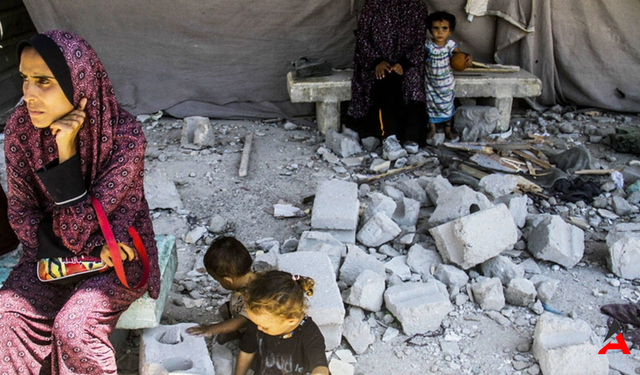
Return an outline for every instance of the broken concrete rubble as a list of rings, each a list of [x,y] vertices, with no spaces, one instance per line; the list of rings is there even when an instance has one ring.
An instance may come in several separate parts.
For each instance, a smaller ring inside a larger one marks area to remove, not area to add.
[[[608,234],[606,238],[606,242],[608,247],[608,253],[607,262],[610,269],[613,273],[620,277],[631,280],[640,278],[640,267],[637,266],[640,264],[640,223],[621,223],[615,225]]]
[[[584,249],[584,232],[576,226],[566,223],[559,215],[532,215],[527,218],[527,224],[530,228],[529,234],[527,239],[528,249],[534,257],[538,259],[551,261],[568,268],[575,266],[583,257]]]

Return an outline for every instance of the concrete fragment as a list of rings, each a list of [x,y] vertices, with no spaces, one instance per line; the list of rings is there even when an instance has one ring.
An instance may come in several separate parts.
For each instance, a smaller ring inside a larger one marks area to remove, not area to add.
[[[524,278],[515,278],[510,280],[508,285],[504,292],[506,302],[512,305],[527,307],[536,300],[537,292],[535,287],[532,282]]]
[[[385,277],[371,270],[366,269],[359,275],[350,290],[345,302],[351,305],[359,307],[366,310],[376,312],[381,310],[385,288]]]
[[[378,146],[380,146],[380,141],[378,138],[374,137],[366,137],[361,140],[362,145],[364,149],[370,152],[371,152],[375,151]]]
[[[436,267],[443,262],[442,258],[438,252],[434,250],[426,249],[419,244],[415,244],[409,249],[406,262],[413,272],[418,273],[421,275],[423,282],[433,277],[432,270],[435,271]]]
[[[209,118],[200,116],[192,116],[184,118],[184,123],[181,135],[181,146],[185,147],[189,147],[190,145],[194,145],[202,147],[213,147],[215,144],[215,137],[213,128],[211,125]]]
[[[533,256],[539,259],[551,261],[561,265],[567,268],[571,268],[575,265],[582,259],[584,251],[584,232],[577,227],[567,223],[563,220],[561,216],[555,215],[544,214],[542,215],[530,215],[527,220],[527,225],[531,227],[528,238],[528,249]]]
[[[207,228],[201,226],[197,226],[199,227],[196,227],[185,235],[185,242],[190,244],[194,244],[208,232]]]
[[[424,205],[427,201],[427,196],[425,191],[416,179],[410,179],[401,182],[397,184],[397,188],[402,191],[405,197],[413,199]]]
[[[354,351],[358,354],[364,353],[369,346],[374,343],[376,338],[368,324],[362,319],[360,314],[354,314],[353,312],[360,309],[352,307],[348,316],[346,317],[343,325],[344,329],[343,335]]]
[[[357,139],[353,139],[353,138],[347,135],[339,133],[332,129],[328,129],[326,132],[326,136],[325,140],[327,147],[331,149],[335,153],[339,155],[344,158],[348,157],[352,155],[360,153],[363,151],[359,144]]]
[[[466,270],[491,258],[512,247],[516,243],[518,236],[517,228],[510,213],[503,203],[493,207],[432,228],[429,231],[436,241],[437,248],[445,261],[453,263]]]
[[[219,375],[228,375],[233,374],[235,367],[235,360],[232,352],[230,349],[223,345],[218,344],[215,340],[213,340],[211,350],[211,358],[213,362],[215,373]]]
[[[473,293],[473,297],[483,310],[493,310],[500,311],[505,305],[505,300],[501,281],[497,278],[485,278],[478,281],[471,286]]]
[[[386,195],[381,193],[375,192],[369,195],[370,201],[365,209],[363,213],[363,218],[365,222],[371,219],[376,213],[380,212],[384,213],[387,217],[392,217],[392,216],[396,210],[397,205],[395,201]]]
[[[358,247],[354,245],[348,245],[347,255],[340,269],[340,274],[339,279],[350,286],[354,284],[359,275],[366,270],[371,270],[386,278],[386,276],[384,264],[371,255],[366,253]]]
[[[329,370],[332,375],[353,375],[355,370],[353,365],[344,361],[334,358],[332,358],[329,363]]]
[[[314,231],[304,231],[302,234],[298,242],[297,251],[312,251],[324,253],[328,256],[332,263],[336,276],[338,273],[342,257],[346,255],[346,245],[339,241],[332,235],[329,233]]]
[[[172,326],[160,326],[144,330],[140,342],[140,374],[215,374],[214,368],[204,338],[186,334],[186,329],[196,324],[190,323],[183,323]]]
[[[499,255],[484,262],[481,266],[482,274],[487,277],[498,277],[505,286],[509,284],[512,279],[520,278],[524,278],[524,269],[519,265],[514,263],[506,256]]]
[[[420,209],[420,202],[413,199],[407,198],[402,198],[402,200],[397,202],[396,208],[394,212],[390,216],[399,226],[404,227],[414,227],[417,223],[419,217]]]
[[[435,330],[441,325],[443,318],[454,308],[449,300],[448,294],[445,285],[435,279],[431,279],[425,283],[404,283],[390,287],[385,292],[384,298],[386,307],[401,323],[405,334],[410,336],[417,333],[423,333]]]
[[[392,240],[401,233],[401,229],[395,222],[382,212],[378,212],[369,220],[365,224],[358,232],[356,236],[357,240],[366,246],[372,247],[376,247]]]
[[[510,195],[505,195],[498,198],[494,201],[494,204],[504,203],[509,209],[514,219],[514,221],[519,228],[524,227],[528,213],[527,208],[527,196],[518,194],[508,194]]]
[[[382,189],[383,193],[385,194],[394,200],[394,201],[399,202],[404,198],[404,193],[395,187],[388,184],[385,184]]]
[[[359,206],[358,195],[358,188],[356,183],[337,180],[326,180],[318,183],[313,207],[311,224],[312,228],[325,230],[329,229],[346,230],[352,230],[357,227]]]
[[[610,269],[616,276],[631,280],[640,278],[640,223],[618,223],[609,232],[606,238],[606,242],[608,247],[608,253],[607,262]]]
[[[460,133],[462,142],[475,142],[493,133],[499,123],[501,117],[498,108],[491,106],[459,106],[454,113],[454,128],[459,135]],[[508,130],[506,129],[498,129],[501,130]]]
[[[567,375],[571,374],[592,375],[605,375],[609,373],[609,363],[606,355],[598,355],[601,344],[592,331],[588,323],[582,320],[562,317],[549,313],[544,313],[538,320],[534,333],[532,352],[539,364],[543,374],[548,375]]]
[[[439,175],[433,179],[429,182],[425,188],[427,195],[432,202],[437,202],[440,195],[443,192],[453,188],[452,184],[445,178]]]
[[[495,173],[486,176],[481,179],[479,183],[480,188],[487,194],[491,196],[495,199],[504,196],[513,192],[517,186],[517,180],[513,177],[509,175],[503,175]]]
[[[222,233],[225,231],[227,224],[227,220],[223,217],[220,215],[213,215],[209,221],[208,227],[207,227],[210,232],[215,233]]]
[[[436,267],[434,276],[438,280],[442,282],[449,287],[450,294],[457,294],[458,290],[467,284],[469,280],[468,276],[465,272],[458,268],[451,265],[441,264]]]
[[[391,166],[391,161],[377,158],[372,161],[372,162],[369,168],[370,170],[379,174],[385,173],[389,170]]]
[[[145,196],[148,202],[150,210],[161,208],[177,210],[183,209],[183,204],[181,198],[173,181],[170,179],[162,168],[158,167],[145,171],[144,184]]]
[[[406,261],[408,256],[396,256],[389,261],[385,263],[385,267],[387,271],[391,272],[391,274],[398,276],[401,280],[406,281],[411,278],[411,270]]]
[[[428,221],[431,226],[436,226],[471,214],[470,208],[474,205],[481,210],[489,208],[492,206],[488,199],[484,194],[476,192],[466,186],[459,186],[441,192],[436,203],[436,209],[430,217]]]
[[[616,214],[622,216],[630,215],[630,214],[638,212],[638,207],[631,205],[625,198],[618,196],[612,196],[612,206]]]

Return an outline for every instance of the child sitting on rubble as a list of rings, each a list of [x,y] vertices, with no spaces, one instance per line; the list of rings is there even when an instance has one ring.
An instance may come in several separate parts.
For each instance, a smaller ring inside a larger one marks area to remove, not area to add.
[[[454,79],[451,67],[451,57],[457,53],[464,53],[459,50],[456,42],[449,39],[456,26],[456,17],[446,12],[434,12],[427,17],[427,27],[432,36],[425,44],[426,55],[425,70],[425,77],[426,97],[430,128],[428,132],[428,138],[432,138],[435,134],[437,125],[444,124],[445,136],[449,139],[458,138],[451,132],[451,125],[454,109]],[[464,64],[465,68],[471,67],[473,61],[471,55],[465,53],[466,57]]]
[[[314,279],[281,271],[268,271],[255,274],[255,278],[242,292],[250,322],[247,326],[246,332],[240,344],[240,350],[236,364],[235,375],[245,375],[253,362],[252,368],[257,375],[284,374],[298,374],[329,375],[324,338],[318,327],[311,318],[305,315],[306,307],[305,296],[313,296]]]
[[[219,312],[224,321],[208,325],[202,325],[189,328],[186,332],[195,336],[205,337],[217,335],[216,341],[221,344],[240,337],[239,332],[247,324],[248,319],[244,301],[239,291],[255,278],[255,274],[251,271],[252,261],[251,256],[243,244],[233,237],[222,237],[213,241],[204,256],[204,265],[208,274],[216,280],[223,288],[232,291],[230,300],[220,308]]]

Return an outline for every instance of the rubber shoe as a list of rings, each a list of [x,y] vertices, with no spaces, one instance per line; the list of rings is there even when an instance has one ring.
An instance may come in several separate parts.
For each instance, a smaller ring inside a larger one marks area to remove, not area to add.
[[[391,135],[383,140],[383,158],[384,158],[390,161],[394,161],[402,157],[408,156],[405,149],[403,149],[395,135]]]

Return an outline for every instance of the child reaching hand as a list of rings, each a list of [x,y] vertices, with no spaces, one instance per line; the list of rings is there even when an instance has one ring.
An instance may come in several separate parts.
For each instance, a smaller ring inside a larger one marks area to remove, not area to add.
[[[219,311],[224,320],[219,323],[191,327],[185,331],[189,334],[202,337],[217,335],[216,341],[221,344],[239,337],[239,330],[247,324],[248,320],[244,302],[241,295],[238,291],[246,286],[256,275],[251,271],[252,261],[251,256],[243,244],[233,237],[222,237],[213,241],[204,256],[204,263],[207,273],[217,281],[224,288],[233,292],[229,301],[222,306]]]
[[[444,124],[446,138],[451,139],[456,138],[451,131],[451,124],[454,108],[454,79],[452,70],[450,66],[450,59],[454,53],[461,53],[455,41],[449,39],[451,33],[455,30],[456,20],[455,16],[446,12],[434,12],[428,16],[427,26],[432,36],[425,44],[426,53],[425,76],[426,95],[430,129],[428,133],[428,138],[435,136],[437,124]],[[466,53],[465,68],[471,67],[473,61],[471,55]]]
[[[329,375],[325,349],[324,337],[311,318],[305,315],[306,307],[305,297],[313,294],[314,281],[310,278],[279,271],[268,271],[263,273],[258,273],[254,279],[242,292],[246,305],[247,314],[251,322],[247,326],[246,332],[241,342],[234,375],[245,375],[257,353],[259,353],[252,367],[257,375],[307,374],[318,375]]]

